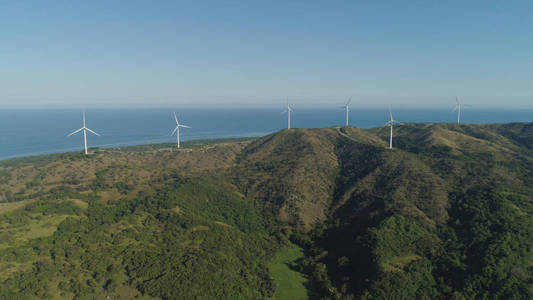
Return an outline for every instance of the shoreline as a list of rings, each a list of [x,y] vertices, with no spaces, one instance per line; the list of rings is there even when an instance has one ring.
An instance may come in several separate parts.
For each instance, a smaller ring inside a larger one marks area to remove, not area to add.
[[[70,156],[83,155],[83,148],[76,151],[54,152],[36,154],[24,155],[6,158],[0,158],[0,167],[5,167],[13,165],[28,163],[33,163],[43,161],[48,161],[53,158]],[[168,142],[164,143],[138,144],[133,144],[121,146],[99,147],[89,147],[88,151],[93,152],[114,150],[119,151],[144,151],[173,148],[171,147],[176,145],[172,142]],[[182,143],[182,147],[193,148],[191,147],[202,146],[216,143],[233,142],[242,142],[256,139],[262,136],[255,136],[253,137],[232,137],[224,138],[202,139],[195,139],[184,141]]]
[[[82,152],[82,147],[76,147],[76,149],[71,148],[66,151],[47,151],[39,153],[31,153],[18,155],[2,158],[0,156],[0,166],[7,164],[13,160],[23,161],[24,160],[41,160],[36,158],[48,156],[74,155]],[[89,151],[102,150],[110,150],[114,149],[121,150],[131,150],[133,148],[151,148],[153,149],[169,147],[176,144],[173,142],[149,143],[144,143],[126,143],[122,145],[105,145],[93,147],[89,147]],[[202,138],[186,140],[181,143],[186,146],[193,144],[205,144],[222,142],[227,141],[235,141],[256,139],[286,129],[282,129],[277,131],[263,134],[265,135],[243,136],[234,136],[214,138]],[[532,122],[507,122],[505,123],[461,123],[461,126],[499,126],[515,124],[531,124]],[[406,122],[408,123],[401,123],[401,126],[412,125],[429,125],[454,126],[458,124],[451,122]],[[367,131],[373,131],[384,126],[379,126],[367,128],[354,126],[349,126]],[[314,128],[292,128],[295,129],[315,129],[336,128],[340,128],[345,126],[330,126],[332,127]]]

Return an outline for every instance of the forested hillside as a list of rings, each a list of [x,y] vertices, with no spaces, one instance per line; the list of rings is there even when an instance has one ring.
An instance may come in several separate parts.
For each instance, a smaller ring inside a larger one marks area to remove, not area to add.
[[[112,299],[272,299],[284,294],[329,299],[527,299],[533,296],[533,123],[495,125],[406,124],[395,127],[394,149],[388,149],[388,127],[363,130],[352,127],[286,130],[258,139],[191,143],[179,151],[168,145],[142,146],[119,150],[94,150],[88,157],[74,153],[11,160],[0,163],[0,299],[90,299],[108,296]],[[291,275],[305,291],[279,292],[286,288],[269,268],[300,253],[293,243],[303,248],[303,257],[290,265]]]
[[[360,138],[338,140],[336,149],[340,165],[336,188],[328,219],[300,238],[302,244],[307,245],[308,257],[305,265],[324,294],[337,298],[341,297],[371,299],[527,299],[532,297],[533,227],[532,211],[533,197],[533,158],[529,147],[532,129],[530,124],[512,124],[496,126],[411,125],[397,127],[395,143],[397,148],[391,151],[376,143],[363,142]],[[369,131],[383,140],[388,139],[388,130],[383,128]],[[360,134],[352,129],[342,129],[349,136]]]

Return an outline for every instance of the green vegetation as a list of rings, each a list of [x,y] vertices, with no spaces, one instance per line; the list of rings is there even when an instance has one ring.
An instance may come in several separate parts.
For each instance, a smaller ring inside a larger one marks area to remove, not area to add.
[[[86,213],[79,217],[58,218],[46,217],[54,214],[68,216],[80,214],[80,208],[71,201],[51,202],[40,201],[29,204],[22,210],[2,215],[4,222],[9,223],[8,229],[21,223],[32,235],[27,237],[28,243],[20,243],[20,235],[7,244],[16,246],[0,251],[0,259],[5,265],[10,263],[21,271],[12,273],[4,282],[1,295],[7,297],[15,295],[29,297],[55,297],[48,291],[55,290],[61,296],[70,295],[81,298],[102,294],[115,295],[124,287],[136,288],[140,293],[163,299],[189,299],[199,297],[227,299],[246,298],[267,298],[273,293],[273,286],[268,277],[267,258],[279,246],[269,236],[263,220],[243,199],[210,181],[189,179],[173,176],[162,182],[154,195],[137,197],[133,200],[119,199],[111,205],[102,204],[97,198],[89,199]],[[27,270],[15,263],[28,264]],[[181,206],[179,214],[172,209]],[[32,220],[36,214],[39,222]],[[39,226],[44,222],[50,226]]]
[[[114,299],[528,299],[533,297],[533,126],[528,124],[482,125],[427,124],[406,124],[396,128],[395,149],[387,150],[388,128],[365,130],[349,127],[321,129],[290,129],[255,140],[243,139],[191,143],[179,151],[171,145],[155,145],[95,151],[89,158],[79,154],[61,154],[0,162],[0,299],[88,299],[109,297]]]
[[[533,255],[531,243],[533,235],[531,168],[529,149],[517,148],[517,144],[503,136],[494,133],[494,128],[479,126],[424,125],[407,125],[398,130],[397,149],[389,152],[373,143],[360,144],[354,140],[346,139],[337,143],[337,152],[340,159],[340,172],[337,180],[336,201],[331,210],[331,216],[299,240],[306,248],[309,254],[305,263],[316,285],[321,288],[323,294],[333,298],[349,297],[371,299],[521,299],[532,297],[533,269],[531,265]],[[374,134],[386,141],[387,131],[373,130]]]
[[[301,268],[300,263],[304,256],[303,249],[291,243],[290,244],[279,250],[275,257],[271,261],[269,265],[270,273],[276,285],[276,297],[279,299],[308,299],[310,292],[306,286],[308,282],[304,274],[303,274],[298,270]]]

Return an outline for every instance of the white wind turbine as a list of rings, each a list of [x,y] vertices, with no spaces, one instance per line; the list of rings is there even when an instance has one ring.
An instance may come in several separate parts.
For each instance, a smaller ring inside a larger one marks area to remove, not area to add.
[[[461,103],[459,101],[457,96],[456,99],[456,104],[453,110],[453,111],[457,111],[457,124],[460,124],[461,114],[461,108],[466,107],[470,107],[470,105]]]
[[[350,106],[349,106],[351,102],[352,98],[350,97],[347,103],[343,106],[340,108],[344,108],[346,112],[346,121],[345,126],[349,126],[349,118]]]
[[[393,119],[393,116],[390,108],[389,107],[390,120],[384,125],[386,126],[390,126],[390,140],[389,149],[392,149],[393,133],[393,125],[396,124],[402,124]]]
[[[175,132],[176,133],[177,139],[177,147],[180,148],[180,127],[183,128],[192,128],[192,127],[180,124],[175,112],[173,113],[176,124],[176,126],[174,130],[172,131],[171,136],[173,136]]]
[[[291,113],[293,110],[291,106],[290,107],[289,103],[287,99],[287,106],[286,110],[281,113],[287,113],[288,115],[288,124],[287,129],[290,129],[291,127]]]
[[[83,131],[84,150],[85,155],[88,155],[87,138],[87,131],[88,131],[98,136],[100,136],[99,134],[86,127],[85,112],[83,112],[83,119],[82,128],[79,129],[69,134],[68,136],[71,136],[81,131]]]

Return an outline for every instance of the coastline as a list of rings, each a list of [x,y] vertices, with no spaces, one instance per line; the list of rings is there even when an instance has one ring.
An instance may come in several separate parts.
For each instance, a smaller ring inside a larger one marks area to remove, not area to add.
[[[32,155],[27,155],[12,157],[4,159],[0,159],[0,167],[15,165],[49,161],[56,158],[65,157],[72,157],[80,155],[84,155],[82,149],[77,149],[80,151],[70,151],[60,152],[44,153]],[[170,149],[175,147],[175,143],[165,142],[166,143],[137,144],[121,146],[99,147],[92,147],[88,148],[89,152],[110,151],[145,151],[163,149]],[[255,136],[253,137],[232,137],[224,138],[202,139],[195,139],[182,142],[182,147],[189,148],[194,148],[213,144],[231,142],[241,142],[254,140],[261,137],[259,136]]]

